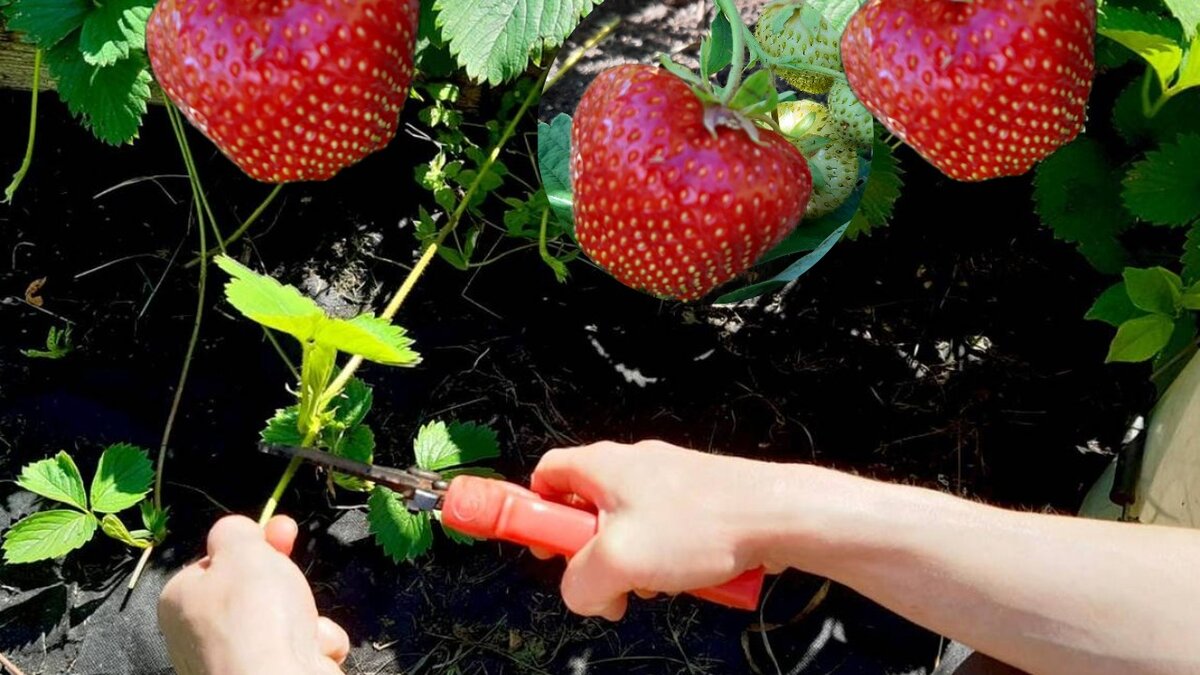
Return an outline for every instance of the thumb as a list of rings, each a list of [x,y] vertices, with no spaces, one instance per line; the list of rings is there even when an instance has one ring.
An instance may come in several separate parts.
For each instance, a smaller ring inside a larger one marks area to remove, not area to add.
[[[283,515],[278,515],[271,518],[265,527],[264,532],[266,540],[274,549],[286,556],[290,556],[298,534],[298,524],[290,517]]]
[[[620,548],[611,530],[593,539],[569,561],[562,580],[561,591],[565,603],[570,610],[583,616],[599,616],[615,622],[624,616],[628,603],[627,595],[635,586],[629,582],[629,571],[621,559]]]

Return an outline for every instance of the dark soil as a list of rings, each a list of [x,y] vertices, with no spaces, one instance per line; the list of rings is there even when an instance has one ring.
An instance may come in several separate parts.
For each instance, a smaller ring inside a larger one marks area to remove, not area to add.
[[[505,453],[496,468],[521,481],[547,448],[606,439],[625,441],[654,437],[697,448],[782,461],[806,461],[945,490],[1015,508],[1071,512],[1109,458],[1076,449],[1094,438],[1112,448],[1129,414],[1145,406],[1144,371],[1102,366],[1109,328],[1080,318],[1104,283],[1069,246],[1055,241],[1032,218],[1025,179],[961,186],[942,179],[910,153],[902,152],[909,186],[891,229],[839,246],[782,299],[736,309],[666,304],[625,289],[584,262],[573,263],[570,283],[561,286],[534,254],[517,253],[466,275],[437,263],[398,319],[414,334],[425,362],[411,372],[369,367],[362,374],[376,389],[377,461],[404,465],[415,428],[432,417],[480,420],[500,429]],[[137,146],[118,150],[99,146],[47,95],[33,170],[12,207],[0,208],[0,474],[11,478],[27,462],[69,448],[89,475],[104,444],[124,440],[157,449],[195,307],[196,271],[180,269],[195,247],[182,166],[162,110],[153,112]],[[561,564],[539,562],[514,547],[486,543],[464,548],[442,541],[416,564],[392,565],[366,536],[361,510],[336,508],[316,473],[305,470],[281,506],[303,523],[297,561],[313,583],[321,610],[346,626],[356,646],[346,669],[355,673],[580,673],[775,672],[764,640],[785,673],[799,663],[815,638],[833,633],[801,672],[922,672],[934,663],[941,641],[838,586],[813,612],[792,623],[821,584],[799,573],[782,576],[758,617],[689,600],[637,602],[629,620],[616,625],[571,617],[555,594]],[[166,669],[153,625],[153,600],[166,574],[200,551],[204,531],[224,509],[255,514],[283,467],[252,449],[264,419],[289,402],[286,371],[257,328],[218,302],[220,273],[213,272],[203,334],[165,468],[173,534],[143,585],[128,598],[123,589],[135,559],[112,541],[98,541],[62,564],[0,567],[0,649],[29,673],[160,673]],[[399,282],[416,246],[406,222],[426,198],[410,181],[411,167],[432,155],[430,146],[404,138],[329,183],[293,186],[235,253],[296,285],[324,279],[357,302],[379,300]],[[228,230],[265,195],[198,136],[192,140],[219,218]],[[76,351],[60,361],[27,360],[17,350],[40,345],[55,316],[73,321]],[[0,486],[0,528],[37,507],[11,483]],[[28,95],[0,91],[0,119],[7,129],[23,128]],[[14,167],[24,147],[23,134],[0,134],[0,159]],[[21,301],[29,282],[46,277],[40,310]],[[632,384],[615,364],[654,381]],[[756,633],[758,621],[783,627]],[[342,494],[337,506],[361,503]]]

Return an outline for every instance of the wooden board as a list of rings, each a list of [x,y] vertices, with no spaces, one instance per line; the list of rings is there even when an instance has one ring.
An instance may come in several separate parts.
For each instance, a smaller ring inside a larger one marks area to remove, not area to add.
[[[32,45],[22,42],[12,33],[0,30],[0,89],[12,89],[26,91],[31,90],[35,49]],[[39,89],[45,91],[54,89],[55,85],[43,60],[42,74]],[[161,92],[156,84],[152,84],[151,103],[161,104],[163,100]]]

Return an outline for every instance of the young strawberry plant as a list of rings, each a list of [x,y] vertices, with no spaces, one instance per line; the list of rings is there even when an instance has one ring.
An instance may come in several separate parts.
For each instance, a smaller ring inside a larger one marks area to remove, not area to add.
[[[1183,3],[1142,3],[1106,2],[1098,14],[1099,49],[1106,83],[1117,84],[1121,92],[1107,109],[1094,107],[1089,113],[1099,131],[1120,142],[1104,143],[1090,132],[1061,149],[1038,167],[1033,200],[1043,222],[1061,239],[1074,244],[1097,270],[1123,277],[1101,295],[1086,316],[1117,328],[1107,357],[1110,362],[1153,362],[1152,378],[1162,391],[1197,349],[1196,314],[1200,285],[1200,142],[1200,18]]]
[[[166,539],[168,512],[144,500],[153,480],[153,467],[145,450],[126,444],[114,444],[102,451],[89,491],[73,458],[66,452],[26,465],[17,480],[19,486],[55,504],[56,508],[39,511],[17,522],[5,533],[3,547],[5,563],[27,563],[60,557],[82,546],[92,539],[98,527],[106,535],[132,548],[145,549]],[[118,514],[139,505],[142,528],[129,530]]]
[[[293,336],[302,348],[298,403],[276,412],[261,433],[261,440],[267,444],[316,448],[361,462],[373,462],[376,436],[365,421],[374,401],[371,388],[359,379],[334,379],[334,369],[339,353],[393,367],[412,367],[421,362],[404,330],[383,318],[364,313],[348,320],[330,317],[312,300],[293,288],[254,272],[223,255],[215,263],[233,278],[225,287],[226,300],[243,315],[263,326]],[[370,492],[368,503],[370,528],[387,554],[399,562],[423,553],[431,544],[431,527],[428,514],[411,514],[394,491],[334,472],[329,478],[331,486],[354,492]],[[413,453],[416,466],[453,475],[464,473],[491,475],[487,470],[464,466],[474,462],[494,458],[500,453],[494,430],[473,423],[439,422],[423,425],[414,441]],[[270,518],[299,463],[293,462],[263,511],[263,522]],[[463,536],[450,533],[451,538],[462,541]]]

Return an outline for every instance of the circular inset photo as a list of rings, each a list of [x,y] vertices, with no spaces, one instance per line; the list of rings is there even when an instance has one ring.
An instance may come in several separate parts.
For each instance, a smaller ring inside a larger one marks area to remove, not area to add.
[[[703,0],[647,6],[631,1],[606,2],[582,23],[553,64],[539,110],[539,165],[555,217],[571,231],[590,260],[629,287],[668,299],[730,303],[780,290],[815,266],[841,238],[870,228],[868,214],[860,213],[875,153],[889,150],[877,143],[874,119],[853,94],[842,71],[839,42],[852,10],[833,2]]]

